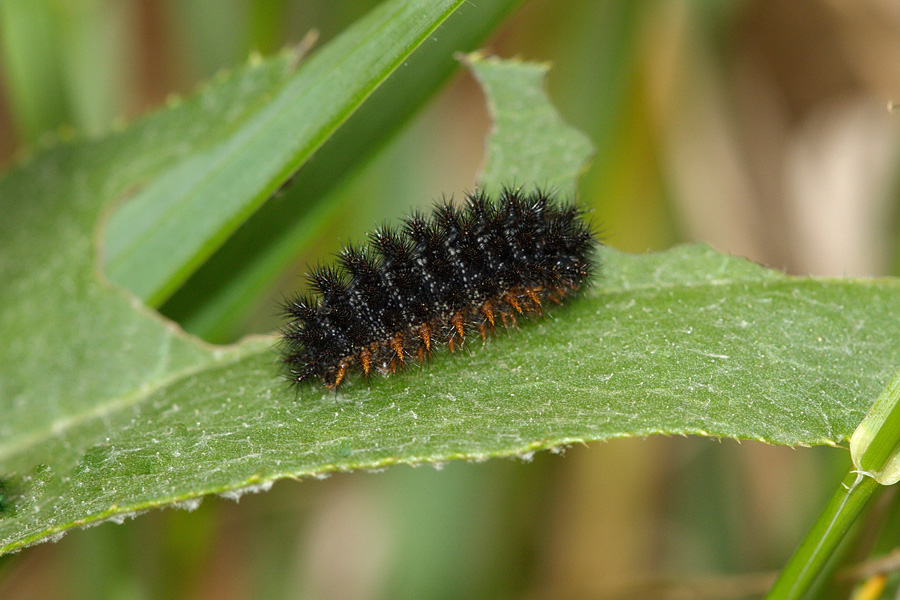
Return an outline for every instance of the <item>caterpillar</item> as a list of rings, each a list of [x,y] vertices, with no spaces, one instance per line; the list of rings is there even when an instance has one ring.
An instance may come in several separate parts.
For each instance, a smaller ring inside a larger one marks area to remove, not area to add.
[[[293,296],[282,306],[287,322],[281,329],[284,375],[294,385],[319,378],[329,390],[339,387],[351,372],[391,374],[411,360],[422,361],[443,344],[452,352],[470,336],[479,335],[485,341],[498,324],[515,325],[519,317],[540,316],[548,302],[560,305],[586,288],[596,268],[591,258],[599,244],[581,208],[573,203],[560,202],[553,194],[538,190],[526,193],[506,187],[495,201],[481,191],[467,194],[462,208],[445,199],[435,205],[430,215],[417,212],[405,218],[400,229],[382,226],[369,235],[369,245],[347,245],[338,255],[337,265],[316,266],[307,274],[312,293]]]

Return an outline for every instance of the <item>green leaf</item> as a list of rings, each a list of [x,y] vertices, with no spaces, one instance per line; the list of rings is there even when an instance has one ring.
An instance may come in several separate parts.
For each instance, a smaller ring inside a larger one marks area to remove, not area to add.
[[[106,246],[106,271],[111,280],[129,289],[153,307],[165,300],[316,150],[389,74],[460,4],[463,0],[395,0],[383,3],[309,59],[266,101],[259,104],[256,110],[247,111],[231,132],[209,147],[194,143],[191,154],[139,191],[109,222]],[[185,131],[185,145],[195,141],[190,131]]]
[[[486,167],[480,178],[480,185],[490,192],[496,192],[505,185],[537,186],[571,196],[575,190],[575,184],[593,151],[590,141],[583,133],[566,125],[547,97],[543,85],[549,65],[485,58],[478,53],[467,56],[465,60],[484,89],[488,100],[488,106],[494,126],[489,139]]]
[[[33,506],[0,523],[0,548],[7,550],[79,524],[201,496],[267,485],[275,479],[386,465],[514,455],[576,442],[658,433],[748,438],[783,444],[836,444],[850,434],[892,366],[886,358],[900,350],[892,329],[900,311],[900,282],[790,278],[698,245],[653,255],[636,256],[604,251],[605,279],[584,298],[544,319],[469,351],[436,358],[433,362],[387,379],[354,382],[335,395],[313,385],[302,389],[298,400],[275,376],[274,356],[266,341],[250,344],[211,363],[104,404],[100,408],[15,441],[0,448],[3,468],[26,472],[37,462],[47,464]]]
[[[192,125],[200,140],[226,134],[286,76],[290,55],[242,69],[194,99],[160,113],[106,139],[53,150],[0,178],[0,307],[0,413],[0,475],[15,486],[0,517],[0,554],[49,538],[75,526],[123,518],[145,509],[173,504],[191,508],[207,493],[236,494],[264,489],[277,479],[396,464],[517,455],[570,443],[661,432],[758,439],[785,444],[837,443],[848,436],[893,368],[888,358],[900,349],[893,331],[900,312],[900,283],[896,280],[821,280],[788,277],[698,245],[641,257],[603,250],[603,276],[585,297],[537,322],[527,323],[481,347],[480,341],[389,378],[353,381],[336,395],[314,385],[290,391],[279,376],[272,337],[257,338],[233,347],[209,347],[186,335],[101,278],[96,262],[98,216],[104,204],[192,155],[177,143]]]

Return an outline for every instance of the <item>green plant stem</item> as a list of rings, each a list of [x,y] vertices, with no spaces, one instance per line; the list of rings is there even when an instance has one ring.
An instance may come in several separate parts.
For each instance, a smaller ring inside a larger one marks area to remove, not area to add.
[[[852,524],[868,504],[880,484],[872,478],[861,473],[854,469],[848,473],[810,531],[779,576],[776,582],[766,597],[767,600],[778,600],[799,599],[810,587]]]
[[[812,584],[850,527],[870,501],[876,489],[883,485],[890,485],[900,480],[900,459],[897,452],[900,447],[900,371],[898,371],[877,398],[850,439],[850,450],[853,467],[781,574],[766,598],[770,600],[801,598]]]

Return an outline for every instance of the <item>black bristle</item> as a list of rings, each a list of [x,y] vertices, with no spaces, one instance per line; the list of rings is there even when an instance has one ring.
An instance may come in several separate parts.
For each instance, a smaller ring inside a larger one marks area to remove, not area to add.
[[[485,336],[498,324],[515,323],[519,315],[540,315],[546,299],[558,304],[583,290],[594,272],[592,256],[599,243],[576,205],[558,203],[553,196],[540,191],[526,193],[506,188],[495,203],[481,191],[468,195],[461,209],[445,199],[436,205],[431,216],[415,213],[404,220],[402,228],[381,227],[371,234],[369,247],[347,246],[339,255],[338,266],[316,267],[308,276],[315,297],[298,296],[283,306],[288,322],[282,330],[285,371],[291,383],[320,378],[329,389],[340,385],[349,371],[391,373],[409,359],[422,359],[445,342],[452,349],[471,334]]]

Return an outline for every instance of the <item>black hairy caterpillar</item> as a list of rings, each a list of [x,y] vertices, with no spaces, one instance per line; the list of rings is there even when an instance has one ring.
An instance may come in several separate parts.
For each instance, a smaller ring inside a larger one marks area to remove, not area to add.
[[[314,296],[298,296],[286,303],[283,310],[290,321],[282,328],[285,375],[295,385],[312,378],[321,379],[329,390],[339,386],[349,371],[358,366],[367,377],[374,370],[390,374],[410,358],[422,360],[440,343],[446,343],[451,351],[468,335],[477,331],[484,340],[498,322],[515,324],[517,314],[540,315],[545,300],[560,304],[585,287],[594,269],[590,256],[599,244],[577,205],[558,202],[552,195],[539,191],[528,193],[506,188],[494,203],[482,191],[467,195],[465,205],[459,209],[446,200],[436,205],[431,215],[416,213],[405,219],[399,231],[385,226],[370,234],[370,246],[348,246],[339,253],[338,266],[319,266],[308,274]]]

